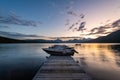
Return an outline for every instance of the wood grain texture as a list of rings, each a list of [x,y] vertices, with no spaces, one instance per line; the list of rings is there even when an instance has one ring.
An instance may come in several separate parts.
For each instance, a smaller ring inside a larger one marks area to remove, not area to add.
[[[68,56],[50,56],[48,59],[42,66],[36,74],[33,79],[34,80],[91,80],[91,79],[80,66],[76,63],[72,57]]]

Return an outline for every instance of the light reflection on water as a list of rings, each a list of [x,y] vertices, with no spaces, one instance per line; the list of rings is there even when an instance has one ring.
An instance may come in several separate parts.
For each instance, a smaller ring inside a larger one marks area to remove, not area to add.
[[[119,44],[115,45],[117,44],[83,44],[79,45],[76,45],[75,48],[79,53],[80,54],[75,54],[74,57],[77,62],[79,62],[80,65],[84,68],[87,73],[93,77],[93,79],[98,80],[120,80],[120,48]]]
[[[0,44],[0,80],[31,80],[34,75],[39,68],[42,63],[46,60],[46,56],[50,56],[41,49],[55,44],[43,43],[39,43],[37,44]],[[73,47],[80,53],[73,56],[76,61],[79,62],[80,66],[84,68],[84,69],[89,75],[93,77],[94,80],[120,80],[120,44],[84,44],[76,45],[73,43],[67,43],[66,45]],[[64,43],[59,43],[59,45],[66,44]]]

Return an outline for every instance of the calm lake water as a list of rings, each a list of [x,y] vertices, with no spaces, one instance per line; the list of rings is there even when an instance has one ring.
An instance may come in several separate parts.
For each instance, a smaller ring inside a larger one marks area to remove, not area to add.
[[[32,80],[32,79],[36,72],[40,67],[45,60],[47,60],[46,57],[46,56],[50,56],[41,49],[55,44],[41,43],[37,43],[35,44],[0,44],[0,80]],[[75,61],[79,63],[82,68],[95,80],[120,80],[120,44],[86,44],[76,45],[73,43],[67,43],[66,45],[74,47],[79,53],[80,54],[76,54],[72,57],[76,60]],[[60,43],[59,43],[60,45],[62,44]]]

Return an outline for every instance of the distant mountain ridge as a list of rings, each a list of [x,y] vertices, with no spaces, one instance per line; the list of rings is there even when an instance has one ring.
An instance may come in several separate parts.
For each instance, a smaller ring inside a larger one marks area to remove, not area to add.
[[[30,39],[26,40],[21,40],[9,38],[1,36],[0,37],[0,43],[52,43],[54,41],[50,40],[38,39],[28,40]]]
[[[60,40],[56,39],[58,40],[50,40],[38,39],[28,40],[30,39],[26,40],[19,40],[5,37],[1,36],[0,37],[0,43],[120,43],[120,30],[116,30],[118,31],[113,32],[110,34],[106,36],[104,36],[94,39],[90,40],[92,39],[88,39],[78,40],[77,39],[65,41]]]
[[[53,40],[48,40],[40,39],[36,39],[30,40],[32,39],[21,40],[9,38],[0,36],[0,43],[81,43],[87,40],[87,39],[82,40],[76,39],[71,40],[63,41],[59,39]]]
[[[100,37],[97,38],[89,41],[87,42],[96,43],[120,43],[120,30],[116,30],[118,31],[113,32],[110,34],[106,36]]]
[[[5,37],[1,36],[0,37],[0,43],[22,43],[23,41],[15,39]]]

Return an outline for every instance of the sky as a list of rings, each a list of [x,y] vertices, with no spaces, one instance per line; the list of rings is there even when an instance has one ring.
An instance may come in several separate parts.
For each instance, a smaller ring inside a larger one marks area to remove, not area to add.
[[[70,37],[90,38],[94,38],[107,35],[114,31],[120,29],[117,27],[113,27],[113,23],[118,20],[120,19],[120,0],[0,0],[0,33],[5,35],[9,34],[8,36],[12,35],[10,36],[18,37],[16,36],[25,37],[43,38],[46,37]]]

